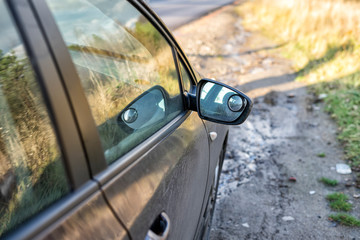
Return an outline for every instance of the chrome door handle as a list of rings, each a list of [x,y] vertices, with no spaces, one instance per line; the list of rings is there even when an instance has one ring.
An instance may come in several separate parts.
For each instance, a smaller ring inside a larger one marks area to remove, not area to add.
[[[147,236],[146,234],[145,240],[165,240],[167,237],[169,233],[170,227],[170,220],[168,216],[165,212],[162,212],[155,220],[148,231]]]

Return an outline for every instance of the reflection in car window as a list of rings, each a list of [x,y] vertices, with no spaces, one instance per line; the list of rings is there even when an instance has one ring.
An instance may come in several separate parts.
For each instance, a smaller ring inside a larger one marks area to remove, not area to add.
[[[0,120],[0,237],[8,231],[15,228],[24,221],[64,195],[69,192],[69,188],[53,129],[38,85],[22,43],[11,20],[4,1],[0,0],[0,107],[1,111]]]
[[[233,103],[234,99],[231,98],[237,95],[237,93],[228,88],[223,86],[219,84],[215,84],[211,82],[206,82],[202,87],[200,93],[200,105],[199,107],[201,115],[206,117],[216,119],[222,121],[232,122],[236,120],[241,115],[242,111],[239,110],[243,109],[241,107],[236,111],[229,108],[229,102]]]
[[[187,91],[188,92],[190,92],[191,88],[191,80],[190,76],[183,63],[181,59],[180,64],[181,73],[184,87],[185,88],[183,89]]]
[[[217,103],[222,104],[226,101],[228,100],[223,97],[228,93],[233,93],[233,91],[227,88],[223,87],[222,87],[220,91],[216,97],[214,102]],[[217,86],[213,83],[209,82],[203,87],[200,99],[202,100],[205,99],[210,90],[215,86]]]
[[[112,162],[144,140],[180,113],[183,109],[180,93],[179,83],[173,57],[172,50],[166,41],[147,19],[125,0],[66,0],[62,1],[52,0],[47,1],[62,34],[83,85],[91,110],[99,131],[107,162]]]

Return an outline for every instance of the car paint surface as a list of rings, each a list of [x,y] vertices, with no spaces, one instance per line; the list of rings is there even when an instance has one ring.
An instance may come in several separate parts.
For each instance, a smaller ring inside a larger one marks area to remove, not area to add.
[[[104,199],[101,193],[98,192],[90,196],[88,200],[79,204],[71,213],[58,220],[59,224],[55,225],[54,229],[51,228],[42,233],[38,238],[51,239],[116,239],[129,239],[126,231],[114,216]]]
[[[198,220],[199,220],[205,192],[209,161],[209,148],[207,135],[202,122],[195,113],[188,115],[178,121],[184,121],[177,129],[152,149],[124,171],[120,172],[119,175],[104,185],[104,192],[110,203],[124,224],[129,230],[131,237],[138,239],[144,238],[148,230],[155,219],[161,212],[165,211],[169,217],[171,226],[169,236],[175,239],[191,239],[195,234]]]

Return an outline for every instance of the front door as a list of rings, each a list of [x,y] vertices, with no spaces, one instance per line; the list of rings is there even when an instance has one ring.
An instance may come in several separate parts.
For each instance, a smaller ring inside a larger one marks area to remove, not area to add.
[[[197,114],[185,109],[183,95],[183,85],[180,79],[173,44],[165,38],[159,29],[142,13],[126,0],[65,0],[60,3],[55,0],[46,0],[63,37],[79,77],[99,135],[107,167],[94,177],[101,185],[107,200],[133,239],[144,239],[151,229],[153,234],[163,235],[169,228],[168,237],[175,239],[190,239],[194,237],[203,204],[209,165],[209,146],[207,134],[202,121],[198,118]]]

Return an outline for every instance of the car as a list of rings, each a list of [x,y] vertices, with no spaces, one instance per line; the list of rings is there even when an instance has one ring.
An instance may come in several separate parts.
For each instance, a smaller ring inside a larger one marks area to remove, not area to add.
[[[7,239],[208,239],[218,184],[227,143],[228,125],[242,124],[251,112],[252,102],[248,96],[236,89],[211,79],[204,78],[192,68],[185,54],[168,29],[144,1],[130,0],[0,0],[0,110],[0,237]]]

